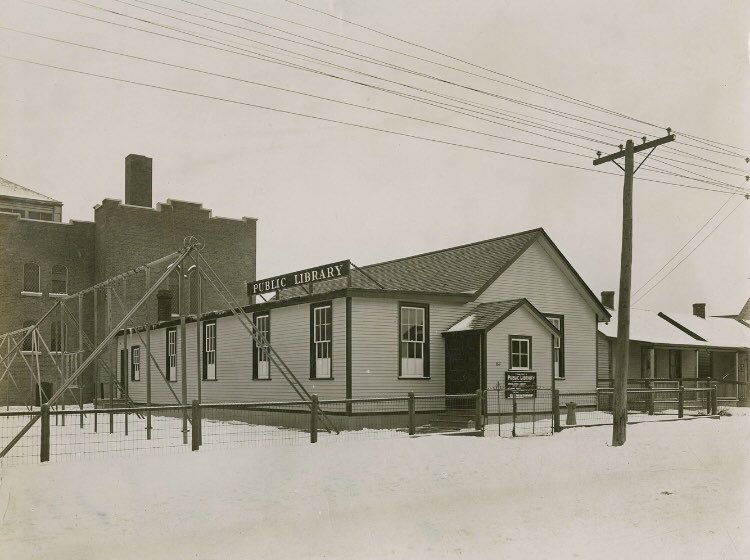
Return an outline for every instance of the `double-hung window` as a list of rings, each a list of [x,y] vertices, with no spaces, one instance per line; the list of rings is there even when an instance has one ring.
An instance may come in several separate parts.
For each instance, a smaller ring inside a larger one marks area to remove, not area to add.
[[[168,328],[166,331],[166,358],[167,380],[173,382],[177,381],[176,361],[177,349],[177,333],[175,328]]]
[[[208,321],[203,323],[203,380],[216,380],[216,344],[217,338],[215,321]]]
[[[140,347],[136,345],[131,347],[131,381],[140,381]]]
[[[27,334],[26,332],[21,333],[21,336],[26,336],[23,338],[22,349],[21,347],[22,352],[38,352],[38,344],[36,336],[36,329]],[[31,327],[37,324],[33,321],[25,321],[23,327],[26,328]]]
[[[22,292],[29,294],[37,294],[41,292],[40,285],[40,268],[38,264],[32,262],[24,263],[23,272],[23,285]]]
[[[531,354],[532,342],[532,338],[527,336],[519,336],[511,335],[510,340],[510,364],[512,370],[530,370],[532,366]]]
[[[332,378],[332,302],[325,302],[327,303],[318,304],[311,306],[311,378],[318,379],[328,379]]]
[[[51,274],[50,291],[51,294],[68,294],[68,270],[66,266],[62,265],[53,265]]]
[[[258,335],[258,340],[254,342],[254,363],[253,378],[264,380],[270,379],[270,362],[269,357],[270,335],[270,314],[266,313],[264,314],[259,314],[254,317],[255,324]]]
[[[400,350],[400,378],[420,378],[429,377],[428,318],[428,306],[403,304],[400,307]]]
[[[555,377],[561,379],[565,379],[564,356],[564,319],[563,315],[557,315],[549,314],[545,316],[549,322],[560,331],[560,336],[553,335],[553,372]]]

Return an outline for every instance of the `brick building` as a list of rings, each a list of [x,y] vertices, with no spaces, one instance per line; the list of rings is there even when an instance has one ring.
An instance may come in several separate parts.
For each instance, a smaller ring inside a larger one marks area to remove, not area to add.
[[[200,204],[169,199],[152,207],[152,159],[130,154],[125,161],[125,201],[106,199],[95,207],[94,220],[61,223],[61,202],[0,178],[0,333],[10,332],[35,323],[50,309],[61,295],[71,294],[180,249],[188,236],[197,236],[206,243],[202,253],[238,299],[246,299],[246,280],[255,278],[256,254],[256,220],[252,218],[232,219],[215,217]],[[21,354],[14,359],[0,383],[0,403],[25,404],[36,402],[58,389],[63,378],[42,346],[47,345],[61,364],[78,352],[79,338],[75,319],[78,303],[70,302],[71,313],[63,316],[55,312],[40,325],[41,340],[26,339]],[[227,304],[211,289],[200,289],[200,279],[188,265],[170,277],[168,287],[158,295],[176,314],[181,304],[185,312],[195,311],[199,300],[203,310],[224,308]],[[93,293],[87,293],[81,301],[83,333],[91,342],[105,335],[106,293],[98,294],[98,333],[94,334]],[[74,391],[85,403],[92,400],[97,376],[99,397],[110,397],[109,376],[91,367]],[[145,289],[145,278],[135,275],[121,294],[127,309],[139,299]],[[157,296],[134,320],[139,323],[157,315]],[[125,314],[118,302],[110,302],[112,325]],[[30,374],[29,367],[36,368],[38,360],[42,383],[40,388]],[[117,371],[113,352],[104,354],[113,371]],[[3,357],[14,346],[7,340],[0,353]],[[75,399],[71,393],[64,400],[69,403]],[[0,369],[1,377],[8,364],[3,363]]]

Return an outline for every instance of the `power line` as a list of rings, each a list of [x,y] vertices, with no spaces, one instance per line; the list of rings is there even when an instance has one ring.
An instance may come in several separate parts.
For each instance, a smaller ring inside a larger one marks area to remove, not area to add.
[[[650,288],[633,302],[633,305],[642,299],[655,288],[660,284],[703,244],[716,230],[719,227],[741,206],[745,199],[741,199],[737,205],[699,242],[690,252],[686,255],[664,276]],[[704,225],[699,231],[699,232],[706,226]],[[711,220],[716,215],[715,213]],[[695,237],[694,235],[690,242]],[[724,207],[723,204],[720,209]]]
[[[619,177],[617,173],[602,171],[566,163],[553,161],[476,146],[443,140],[356,123],[273,107],[184,90],[89,72],[59,66],[0,54],[0,58],[11,60],[72,73],[169,92],[242,106],[265,110],[288,115],[337,124],[404,137],[450,146],[510,157],[518,159],[601,174]],[[659,180],[643,178],[640,180],[650,182],[712,192],[726,192],[726,191]]]
[[[135,27],[53,7],[25,0],[19,0],[39,7],[103,23],[171,39],[212,49],[284,66],[347,82],[433,106],[437,106],[453,112],[516,130],[586,149],[586,146],[554,138],[529,130],[519,128],[464,112],[469,111],[487,116],[494,116],[478,111],[461,107],[462,111],[455,109],[456,106],[359,81],[322,71],[258,53],[254,51],[209,37],[145,19],[118,12],[76,0],[71,1],[116,15],[180,33],[228,47],[236,50],[229,50]],[[607,143],[598,139],[586,137],[557,129],[502,116],[495,116],[495,118],[572,137],[590,141],[598,145]],[[453,100],[457,98],[389,80],[384,80],[442,98]],[[312,60],[368,76],[364,73],[317,59]],[[473,107],[479,105],[458,99],[459,103]],[[500,111],[493,111],[501,115],[505,114]],[[300,55],[305,58],[312,58],[305,55]]]
[[[366,30],[402,43],[407,44],[470,66],[481,69],[488,72],[518,81],[523,84],[532,86],[548,92],[557,94],[568,99],[587,104],[592,108],[646,125],[661,129],[665,129],[665,127],[605,108],[574,97],[563,94],[554,90],[548,89],[533,83],[525,81],[507,74],[503,74],[488,68],[470,62],[465,60],[425,46],[381,31],[340,17],[322,10],[319,10],[293,0],[284,0],[288,3]],[[717,144],[722,144],[717,142],[697,136],[690,136],[694,139],[698,139]],[[750,152],[748,149],[724,144],[725,145],[746,152]]]
[[[730,194],[728,198],[724,202],[700,227],[687,242],[683,245],[666,261],[662,267],[658,270],[633,292],[633,296],[637,294],[665,269],[698,235],[721,211],[732,199],[736,195]]]
[[[403,118],[420,122],[490,137],[567,154],[587,158],[588,155],[502,136],[473,129],[452,125],[431,120],[377,108],[319,95],[309,93],[233,76],[181,65],[93,46],[2,26],[0,28],[17,33],[73,46],[165,66],[240,82],[330,102],[379,113]]]

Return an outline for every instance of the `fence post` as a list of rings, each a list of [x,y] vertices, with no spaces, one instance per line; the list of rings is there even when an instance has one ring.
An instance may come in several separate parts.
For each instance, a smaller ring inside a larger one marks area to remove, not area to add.
[[[707,415],[711,415],[712,404],[711,393],[711,389],[710,384],[708,384],[704,392],[706,400],[706,413]]]
[[[711,383],[711,410],[713,415],[718,415],[718,403],[717,388],[717,384],[714,380]]]
[[[683,418],[684,414],[684,388],[680,382],[678,390],[678,418]]]
[[[560,413],[559,400],[560,394],[558,389],[553,390],[552,409],[553,432],[558,433],[561,431],[560,420]]]
[[[201,412],[198,400],[192,400],[192,450],[195,451],[199,450],[201,439]]]
[[[516,420],[517,410],[516,393],[514,389],[512,392],[512,436],[516,438]]]
[[[129,435],[128,424],[128,414],[126,411],[124,414],[124,435],[127,436]]]
[[[415,399],[414,392],[408,392],[408,423],[409,435],[414,435],[416,432],[415,404]]]
[[[654,415],[655,410],[654,403],[654,399],[653,384],[651,379],[647,379],[646,388],[650,391],[646,394],[647,414],[650,415]]]
[[[478,431],[483,430],[482,417],[483,408],[482,405],[482,390],[478,389],[476,392],[475,422],[475,429]]]
[[[310,417],[310,443],[317,443],[317,434],[318,412],[318,404],[319,400],[317,395],[313,393],[312,397]]]
[[[45,462],[49,461],[50,453],[50,423],[49,410],[50,412],[49,404],[44,403],[41,407],[41,436],[40,459],[41,462]]]

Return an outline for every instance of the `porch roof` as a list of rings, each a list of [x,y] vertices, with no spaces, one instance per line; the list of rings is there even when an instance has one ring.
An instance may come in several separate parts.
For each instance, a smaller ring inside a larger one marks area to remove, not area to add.
[[[523,298],[519,299],[509,300],[480,304],[447,330],[443,333],[449,333],[469,331],[488,331],[521,307],[526,306],[529,311],[549,330],[554,334],[560,336],[559,331],[527,300]]]
[[[735,319],[714,317],[703,319],[690,315],[653,311],[631,308],[630,339],[634,341],[673,346],[702,347],[750,348],[750,329]],[[612,311],[612,317],[609,323],[599,323],[599,331],[606,336],[613,339],[617,338],[617,326],[618,314]]]

